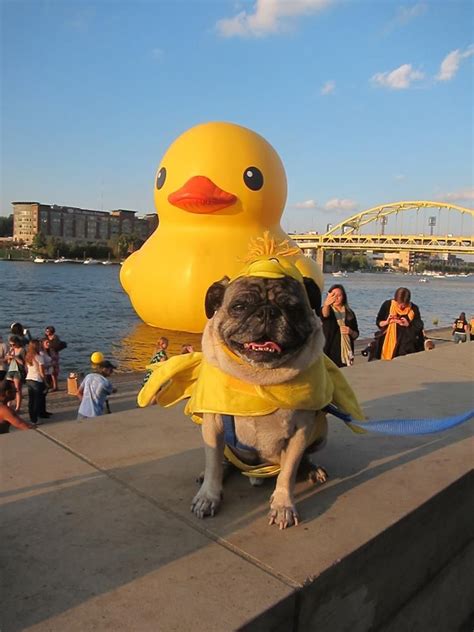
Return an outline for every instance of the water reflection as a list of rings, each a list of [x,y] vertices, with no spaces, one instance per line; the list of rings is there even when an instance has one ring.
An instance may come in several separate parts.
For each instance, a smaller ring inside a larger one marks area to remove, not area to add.
[[[182,345],[188,344],[192,345],[195,351],[201,351],[201,334],[174,331],[157,328],[149,326],[139,321],[118,343],[112,343],[112,354],[118,365],[120,370],[129,371],[142,371],[153,355],[156,343],[160,337],[164,336],[169,339],[168,357],[182,353],[181,352]]]

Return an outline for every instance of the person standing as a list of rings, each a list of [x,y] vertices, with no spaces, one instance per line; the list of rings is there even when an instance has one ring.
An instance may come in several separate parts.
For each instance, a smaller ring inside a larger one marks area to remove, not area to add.
[[[424,326],[418,306],[411,302],[411,292],[406,288],[400,287],[395,292],[393,299],[385,301],[380,308],[375,322],[381,331],[377,338],[377,346],[375,352],[375,357],[385,360],[391,360],[396,357],[413,353],[424,350],[423,332]]]
[[[337,284],[330,287],[326,298],[322,307],[322,318],[323,330],[326,340],[324,348],[324,352],[338,367],[351,366],[354,361],[354,341],[358,338],[359,334],[357,319],[355,313],[349,306],[347,300],[347,296],[344,286]]]
[[[67,343],[59,338],[57,334],[54,326],[47,326],[45,329],[45,337],[50,341],[50,350],[53,363],[53,369],[51,374],[52,384],[51,391],[58,391],[58,384],[60,368],[59,361],[59,352],[67,347]]]
[[[25,358],[25,362],[27,370],[26,379],[26,383],[28,390],[28,410],[31,423],[37,424],[40,417],[48,417],[51,415],[45,411],[45,379],[44,360],[40,353],[40,343],[38,339],[34,339],[29,342]]]
[[[46,391],[50,390],[53,386],[52,378],[52,374],[54,369],[53,359],[52,355],[51,346],[49,339],[45,338],[41,342],[40,356],[42,356],[44,363],[45,381]]]
[[[452,331],[453,339],[456,344],[466,342],[469,330],[469,325],[466,318],[465,312],[461,312],[458,318],[453,322],[452,327]]]
[[[79,420],[92,418],[103,415],[108,396],[116,391],[109,379],[111,376],[115,367],[110,361],[104,360],[98,364],[95,371],[86,375],[78,390],[77,395],[81,402],[79,407],[77,419]]]
[[[6,379],[11,381],[15,385],[16,392],[14,409],[16,413],[21,409],[22,399],[22,389],[24,380],[26,375],[25,362],[25,351],[20,338],[13,334],[9,339],[9,354],[7,355],[8,367],[6,375]]]

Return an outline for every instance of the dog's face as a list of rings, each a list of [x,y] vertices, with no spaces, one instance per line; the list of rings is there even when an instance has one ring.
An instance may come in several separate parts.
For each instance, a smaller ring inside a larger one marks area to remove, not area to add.
[[[317,325],[317,321],[314,310],[319,311],[321,296],[318,286],[310,279],[305,279],[305,285],[288,276],[282,278],[242,277],[230,283],[228,277],[215,283],[209,288],[206,298],[206,313],[209,319],[214,316],[215,329],[225,346],[250,365],[265,368],[275,368],[285,364],[302,349]]]

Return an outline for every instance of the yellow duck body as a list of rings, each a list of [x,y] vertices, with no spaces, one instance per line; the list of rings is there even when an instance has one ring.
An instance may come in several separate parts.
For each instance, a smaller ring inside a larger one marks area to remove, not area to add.
[[[260,237],[267,231],[269,238],[280,242],[289,238],[279,224],[286,200],[287,186],[285,170],[277,153],[265,139],[249,129],[227,122],[213,122],[199,125],[185,132],[167,150],[158,169],[154,194],[155,204],[160,220],[159,226],[140,249],[128,257],[121,268],[120,280],[137,314],[149,325],[177,331],[202,332],[206,321],[204,306],[205,295],[211,284],[226,275],[231,277],[240,270],[251,240]],[[322,290],[322,273],[315,262],[300,253],[288,257],[305,276],[312,277]]]

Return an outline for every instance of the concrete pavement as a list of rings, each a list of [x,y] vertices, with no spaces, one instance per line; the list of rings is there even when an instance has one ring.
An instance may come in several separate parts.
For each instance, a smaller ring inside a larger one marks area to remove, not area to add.
[[[330,481],[318,489],[302,481],[296,489],[302,525],[283,532],[267,525],[266,514],[274,480],[259,488],[251,488],[246,478],[236,473],[227,481],[222,509],[215,518],[200,521],[189,512],[190,501],[197,488],[194,478],[204,466],[199,428],[185,418],[180,407],[168,409],[125,410],[90,422],[69,421],[47,424],[36,431],[12,433],[1,438],[3,586],[2,590],[1,631],[124,630],[313,630],[453,630],[468,617],[474,605],[463,588],[472,556],[472,504],[472,482],[468,478],[473,456],[472,422],[442,434],[423,437],[354,436],[341,422],[331,418],[329,444],[317,459],[330,473]],[[442,416],[473,408],[472,382],[474,345],[449,345],[389,362],[360,363],[345,372],[371,418]]]

